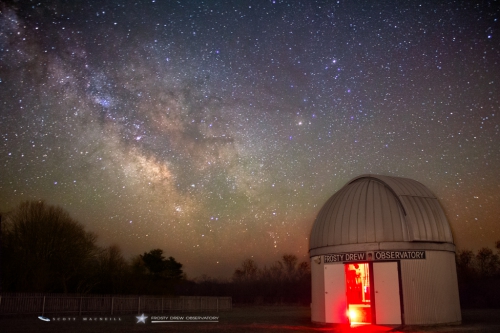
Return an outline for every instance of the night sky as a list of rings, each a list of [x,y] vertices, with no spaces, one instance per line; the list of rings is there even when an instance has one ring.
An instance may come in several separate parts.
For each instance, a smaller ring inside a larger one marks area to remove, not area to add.
[[[189,279],[202,275],[228,277],[244,259],[253,257],[262,268],[289,252],[306,260],[310,228],[323,203],[353,177],[367,173],[408,177],[424,183],[439,199],[449,219],[458,249],[494,248],[494,242],[500,239],[500,60],[499,1],[347,1],[15,1],[0,2],[0,211],[8,211],[26,199],[43,199],[66,210],[88,230],[99,234],[99,245],[119,244],[127,258],[158,247],[184,265]]]

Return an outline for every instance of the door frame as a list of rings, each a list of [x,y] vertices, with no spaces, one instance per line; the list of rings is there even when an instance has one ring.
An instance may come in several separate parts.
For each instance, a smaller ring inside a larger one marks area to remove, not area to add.
[[[346,313],[349,313],[349,308],[350,304],[347,297],[347,271],[346,269],[348,265],[355,264],[366,264],[368,267],[369,282],[370,290],[369,297],[370,295],[370,318],[371,318],[370,322],[363,322],[363,324],[373,324],[374,306],[374,299],[373,284],[372,273],[373,271],[372,262],[368,261],[351,261],[349,262],[343,262],[344,274],[344,291],[346,295]],[[351,325],[351,318],[350,313],[347,317],[350,325]]]
[[[401,318],[401,325],[405,325],[404,314],[404,308],[403,291],[401,273],[401,265],[400,260],[385,260],[381,261],[365,261],[347,262],[343,262],[344,269],[345,271],[345,265],[352,264],[368,264],[369,271],[370,287],[370,298],[371,320],[371,324],[377,324],[376,317],[376,312],[375,283],[374,264],[379,263],[396,262],[397,266],[398,281],[399,295],[399,302]],[[347,291],[345,284],[346,279],[344,275],[344,290]],[[346,297],[346,307],[348,308],[349,304]],[[350,319],[348,316],[348,320],[350,324]]]

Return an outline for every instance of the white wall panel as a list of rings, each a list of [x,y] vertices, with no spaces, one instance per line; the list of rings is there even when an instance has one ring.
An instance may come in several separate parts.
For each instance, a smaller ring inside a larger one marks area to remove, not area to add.
[[[461,321],[461,316],[458,291],[454,252],[440,251],[426,251],[426,260],[401,260],[401,266],[402,284],[405,318],[405,325],[431,324],[444,323],[455,323]]]
[[[311,288],[311,319],[313,322],[324,323],[325,321],[325,300],[324,302],[325,294],[324,271],[323,256],[318,257],[311,257],[311,279],[312,283]],[[321,259],[320,265],[314,260],[318,260],[318,258],[322,258]]]

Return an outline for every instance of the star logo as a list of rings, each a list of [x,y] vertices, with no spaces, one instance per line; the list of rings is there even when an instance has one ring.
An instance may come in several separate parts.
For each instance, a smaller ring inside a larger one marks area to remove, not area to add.
[[[149,317],[145,316],[144,317],[144,313],[140,316],[136,316],[137,320],[137,323],[145,323],[145,320]]]

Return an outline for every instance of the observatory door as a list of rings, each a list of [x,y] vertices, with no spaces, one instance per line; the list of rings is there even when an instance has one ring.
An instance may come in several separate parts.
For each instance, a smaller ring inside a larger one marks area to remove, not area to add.
[[[345,278],[344,265],[340,264],[334,264],[332,265],[325,265],[324,277],[325,279],[325,319],[327,323],[343,323],[347,324],[349,321],[346,312],[346,295],[345,290],[343,287],[345,283]]]
[[[373,264],[373,274],[375,294],[374,293],[375,303],[376,324],[401,324],[401,306],[399,286],[398,262],[378,262]]]

